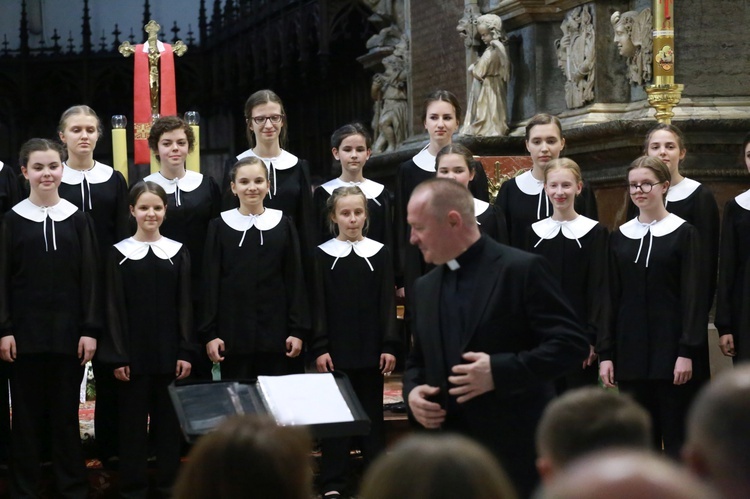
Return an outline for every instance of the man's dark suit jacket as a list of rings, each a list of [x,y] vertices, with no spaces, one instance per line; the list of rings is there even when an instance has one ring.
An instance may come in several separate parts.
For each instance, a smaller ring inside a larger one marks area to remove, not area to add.
[[[589,353],[589,346],[570,306],[546,262],[542,257],[500,244],[486,238],[483,250],[480,254],[482,272],[473,288],[472,309],[462,344],[462,351],[489,353],[495,389],[460,405],[451,404],[443,429],[462,433],[474,438],[494,452],[523,495],[530,493],[536,481],[534,435],[538,421],[546,404],[554,396],[553,380],[571,370],[578,368]],[[449,374],[446,369],[438,311],[444,272],[452,272],[442,264],[418,280],[415,285],[414,322],[414,344],[406,363],[403,392],[405,402],[411,390],[422,384],[441,387],[439,400],[445,409]]]

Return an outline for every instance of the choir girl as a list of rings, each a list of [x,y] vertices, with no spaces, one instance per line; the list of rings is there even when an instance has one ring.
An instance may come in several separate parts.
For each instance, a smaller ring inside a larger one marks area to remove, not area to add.
[[[361,123],[353,123],[344,126],[335,131],[331,138],[332,155],[341,165],[341,176],[329,181],[316,188],[313,196],[316,216],[319,215],[319,244],[331,238],[330,219],[326,203],[335,189],[344,186],[357,185],[367,197],[368,219],[368,237],[386,245],[392,254],[394,233],[391,194],[384,185],[364,177],[363,169],[371,153],[372,137]]]
[[[544,167],[548,162],[558,158],[565,145],[565,140],[562,136],[562,125],[557,117],[547,114],[538,114],[531,118],[526,127],[525,140],[526,148],[530,153],[533,165],[532,169],[503,183],[498,194],[496,202],[504,211],[508,228],[510,245],[523,249],[528,228],[532,223],[550,217],[553,212],[552,204],[544,191]],[[598,219],[596,200],[592,191],[585,185],[576,200],[576,211],[594,220]]]
[[[128,236],[130,232],[126,181],[121,173],[93,158],[95,148],[102,132],[101,122],[93,109],[85,105],[69,107],[62,115],[59,122],[58,135],[67,151],[67,159],[63,164],[63,175],[59,190],[60,197],[74,204],[78,209],[91,215],[95,225],[101,264],[105,261],[107,253],[113,244]],[[107,464],[117,453],[117,401],[115,381],[112,371],[108,366],[102,366],[96,356],[93,362],[97,391],[95,414],[95,426],[96,444],[101,462]]]
[[[644,143],[644,154],[661,159],[669,168],[672,179],[671,186],[665,200],[665,205],[668,211],[682,218],[695,227],[698,231],[701,248],[701,268],[704,273],[704,287],[708,297],[705,313],[707,316],[713,302],[717,276],[720,225],[718,205],[712,193],[700,183],[681,174],[679,168],[687,153],[684,135],[678,127],[670,124],[658,124],[650,130]],[[628,214],[633,217],[638,209],[631,203]]]
[[[399,337],[396,332],[396,319],[393,272],[390,252],[385,245],[365,236],[368,217],[367,197],[358,186],[344,186],[334,190],[327,203],[331,233],[337,232],[337,236],[318,246],[315,255],[316,281],[318,288],[315,297],[317,314],[313,340],[310,349],[318,372],[342,371],[347,374],[360,401],[371,422],[370,434],[362,438],[363,457],[367,466],[384,448],[385,442],[383,420],[383,376],[391,373],[395,366]],[[322,440],[321,490],[326,498],[341,498],[349,473],[350,438]]]
[[[130,211],[137,224],[136,234],[115,244],[110,252],[106,269],[107,324],[99,355],[104,363],[115,366],[119,403],[120,490],[123,497],[148,497],[147,460],[149,456],[149,428],[153,431],[157,464],[156,482],[161,496],[168,497],[179,467],[181,440],[179,424],[167,389],[172,381],[186,378],[190,373],[195,346],[191,289],[190,255],[185,245],[159,234],[167,212],[168,198],[164,189],[154,182],[142,181],[133,186],[130,195]]]
[[[629,393],[648,410],[651,415],[656,449],[663,448],[668,455],[678,456],[684,437],[684,420],[690,403],[701,384],[709,375],[707,347],[707,318],[705,312],[706,294],[701,280],[699,234],[695,228],[677,215],[668,212],[664,202],[670,188],[671,175],[667,167],[659,158],[643,156],[632,162],[628,172],[628,187],[631,198],[639,210],[638,216],[621,226],[610,236],[610,289],[612,308],[610,326],[599,334],[597,349],[600,359],[600,377],[605,387],[614,387],[616,381],[621,391]]]
[[[20,154],[21,171],[29,184],[30,196],[16,205],[4,216],[0,233],[0,358],[12,366],[11,389],[13,404],[13,429],[11,437],[11,497],[34,497],[38,496],[41,476],[40,465],[42,453],[51,448],[52,467],[55,480],[55,497],[87,498],[88,489],[78,421],[79,389],[85,365],[94,355],[101,326],[100,284],[98,280],[98,253],[94,226],[90,216],[59,196],[58,190],[63,174],[63,150],[59,144],[46,139],[31,139],[22,146]]]
[[[474,159],[472,153],[464,146],[460,144],[451,144],[441,148],[436,157],[436,176],[455,180],[468,188],[471,181],[476,175],[477,169],[477,163]],[[505,216],[499,206],[474,198],[475,215],[481,232],[501,243],[508,244],[508,237]]]
[[[269,171],[259,157],[251,156],[238,161],[230,171],[231,190],[239,199],[240,207],[225,211],[210,224],[206,241],[203,272],[205,288],[199,333],[199,338],[212,362],[220,362],[223,379],[249,379],[261,375],[281,375],[290,373],[290,363],[301,354],[303,341],[312,327],[296,229],[290,218],[284,215],[282,211],[264,206],[264,201],[272,184],[268,179]]]
[[[558,393],[570,389],[597,383],[598,376],[595,349],[597,335],[607,327],[607,286],[608,230],[600,223],[576,212],[575,200],[584,187],[580,168],[574,161],[567,158],[561,158],[548,162],[544,169],[544,189],[553,206],[553,215],[532,224],[527,233],[526,249],[547,258],[573,308],[590,344],[590,354],[579,370],[570,373],[557,381],[556,386]]]
[[[750,359],[750,309],[747,305],[750,299],[750,268],[749,264],[750,250],[750,189],[728,201],[724,206],[721,234],[721,248],[719,262],[719,275],[715,323],[720,336],[720,347],[723,354],[730,357],[736,362]],[[746,167],[750,172],[750,133],[744,139],[741,150],[741,158]]]

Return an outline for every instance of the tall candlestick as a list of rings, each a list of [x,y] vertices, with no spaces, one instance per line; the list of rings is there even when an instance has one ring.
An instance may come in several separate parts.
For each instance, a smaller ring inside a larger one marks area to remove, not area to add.
[[[193,151],[188,154],[186,162],[186,168],[196,172],[200,172],[200,126],[199,128],[200,114],[196,111],[187,111],[184,116],[185,120],[193,132],[194,136],[194,146]]]
[[[127,184],[128,182],[128,170],[127,147],[126,133],[127,119],[124,115],[114,115],[111,120],[112,128],[112,137],[113,165],[114,169],[122,174]]]
[[[670,123],[674,114],[672,110],[679,103],[684,85],[674,83],[675,58],[674,37],[675,26],[674,21],[674,0],[653,0],[653,68],[654,84],[646,87],[649,104],[656,110],[655,117],[660,123]]]

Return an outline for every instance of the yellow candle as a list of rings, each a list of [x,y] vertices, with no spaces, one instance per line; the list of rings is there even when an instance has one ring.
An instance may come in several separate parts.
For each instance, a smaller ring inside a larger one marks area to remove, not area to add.
[[[200,129],[199,125],[189,125],[192,130],[195,138],[194,147],[193,151],[188,154],[186,161],[186,166],[187,170],[191,170],[196,172],[200,172]]]
[[[112,135],[113,165],[115,170],[119,172],[124,176],[126,183],[128,183],[128,166],[127,151],[126,130],[123,128],[112,128]]]

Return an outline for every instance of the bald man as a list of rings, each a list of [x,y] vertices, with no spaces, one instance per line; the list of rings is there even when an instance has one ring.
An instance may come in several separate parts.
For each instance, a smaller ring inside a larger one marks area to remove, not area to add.
[[[436,265],[435,269],[416,281],[413,308],[414,347],[407,360],[404,382],[404,398],[414,419],[427,429],[443,429],[460,432],[486,445],[498,458],[523,496],[530,494],[537,481],[535,466],[534,435],[537,423],[546,404],[555,395],[552,380],[579,366],[588,354],[588,343],[550,268],[543,258],[498,243],[480,234],[474,214],[473,198],[465,187],[452,180],[434,178],[424,182],[415,189],[409,202],[407,220],[411,228],[411,244],[419,247],[426,262]]]

